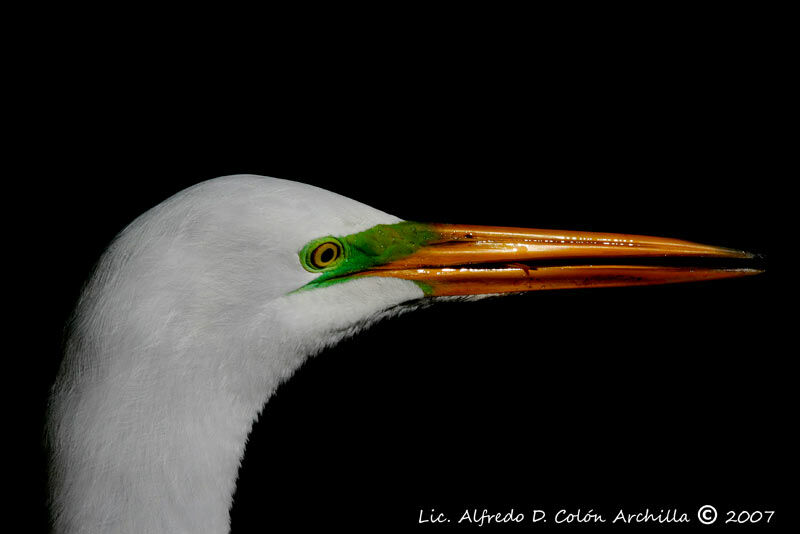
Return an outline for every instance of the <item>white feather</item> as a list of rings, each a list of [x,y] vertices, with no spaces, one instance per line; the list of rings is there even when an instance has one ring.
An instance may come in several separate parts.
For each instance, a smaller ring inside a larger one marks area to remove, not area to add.
[[[117,237],[101,259],[78,304],[72,323],[63,363],[52,394],[48,434],[52,455],[52,503],[56,533],[224,533],[229,531],[229,509],[240,462],[252,423],[277,386],[294,372],[306,358],[380,318],[403,311],[424,295],[414,283],[398,279],[364,278],[311,291],[292,292],[316,277],[302,268],[296,253],[310,240],[327,235],[345,235],[401,220],[358,202],[315,187],[279,179],[241,175],[207,181],[179,193],[136,219]]]

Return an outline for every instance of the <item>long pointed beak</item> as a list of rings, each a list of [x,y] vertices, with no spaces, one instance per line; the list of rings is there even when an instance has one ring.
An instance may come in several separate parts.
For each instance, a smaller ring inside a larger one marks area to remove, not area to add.
[[[417,282],[429,296],[488,294],[569,288],[635,286],[731,278],[759,274],[762,270],[742,267],[732,268],[652,265],[653,259],[674,258],[706,258],[735,261],[750,259],[754,256],[744,251],[706,245],[675,239],[623,234],[437,224],[431,228],[440,236],[411,255],[364,272],[359,275],[401,278]]]

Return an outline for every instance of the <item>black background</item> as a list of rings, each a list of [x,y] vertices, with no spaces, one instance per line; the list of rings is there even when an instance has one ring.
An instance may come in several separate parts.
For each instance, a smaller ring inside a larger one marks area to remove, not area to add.
[[[784,37],[777,23],[780,13],[633,13],[505,14],[486,18],[476,11],[469,20],[452,13],[437,18],[376,16],[354,33],[319,19],[282,32],[282,18],[262,18],[263,26],[195,25],[179,17],[159,28],[109,25],[49,41],[25,64],[28,82],[19,101],[23,192],[8,199],[24,233],[18,248],[24,297],[18,309],[22,326],[10,336],[25,341],[22,414],[28,471],[22,493],[32,531],[46,526],[44,468],[40,436],[47,389],[57,372],[63,325],[93,264],[112,237],[137,215],[190,184],[225,174],[254,173],[313,183],[409,220],[623,232],[669,236],[759,252],[771,259],[770,240],[779,218],[776,181],[786,176],[779,162],[786,149],[782,93],[785,89]],[[780,485],[788,476],[785,460],[787,377],[771,269],[756,278],[675,286],[547,292],[467,303],[446,303],[383,323],[309,361],[269,402],[247,446],[232,513],[232,532],[293,531],[306,526],[368,531],[438,529],[417,525],[420,510],[437,509],[456,521],[467,507],[498,512],[595,508],[613,517],[619,506],[630,512],[678,508],[694,521],[698,505],[712,504],[722,511],[779,509]],[[197,31],[173,36],[175,27]]]

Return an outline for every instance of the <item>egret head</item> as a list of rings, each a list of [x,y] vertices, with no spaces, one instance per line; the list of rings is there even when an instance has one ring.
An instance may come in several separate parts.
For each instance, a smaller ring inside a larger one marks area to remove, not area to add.
[[[238,466],[252,422],[276,387],[299,367],[305,358],[376,321],[441,297],[465,297],[560,288],[638,285],[744,276],[757,270],[629,265],[634,259],[670,257],[748,258],[744,252],[669,239],[627,235],[450,225],[407,222],[356,201],[306,184],[255,176],[231,176],[204,182],[177,194],[136,219],[115,240],[102,257],[76,308],[60,374],[53,390],[48,431],[52,452],[53,509],[57,531],[225,532]]]

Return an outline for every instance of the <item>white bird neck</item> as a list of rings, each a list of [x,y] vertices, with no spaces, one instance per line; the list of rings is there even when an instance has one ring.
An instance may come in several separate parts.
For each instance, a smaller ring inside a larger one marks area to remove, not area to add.
[[[205,308],[188,303],[179,316],[156,322],[148,311],[150,301],[134,294],[139,299],[127,315],[118,308],[115,317],[125,325],[108,324],[102,312],[109,305],[103,292],[93,296],[91,290],[81,306],[54,392],[49,432],[53,446],[52,485],[57,533],[162,533],[223,534],[229,531],[229,511],[241,460],[252,423],[275,389],[299,367],[306,357],[360,330],[372,321],[410,309],[399,305],[423,296],[417,285],[403,280],[374,278],[332,286],[325,292],[300,292],[270,301],[268,305],[253,308],[235,307],[235,317],[224,310],[211,314],[195,313],[186,321],[183,316]],[[114,303],[135,301],[123,291],[114,291]]]
[[[210,387],[193,380],[191,376],[150,376],[146,369],[136,369],[140,376],[129,377],[124,382],[111,379],[73,384],[60,398],[60,413],[52,433],[55,445],[54,468],[59,471],[54,478],[55,508],[61,511],[56,532],[225,533],[229,531],[229,511],[247,435],[269,391],[262,391],[259,400],[249,400],[229,394],[224,383],[229,376]],[[140,388],[140,384],[153,382],[153,387]],[[219,395],[209,398],[208,391],[218,391]]]

